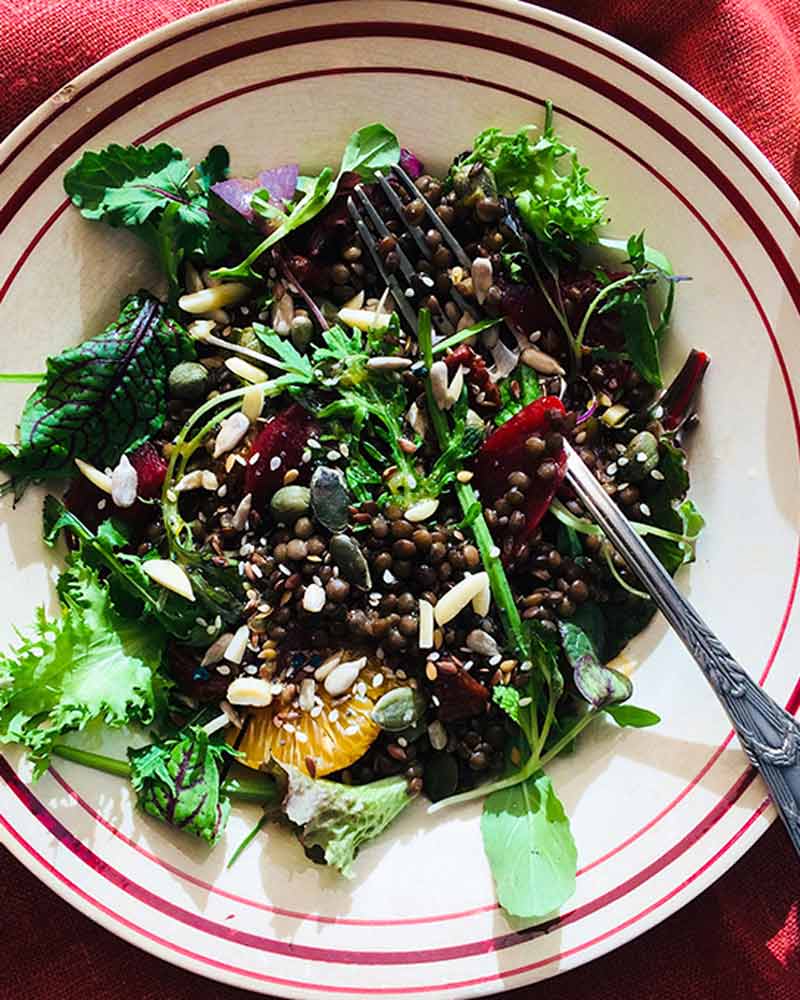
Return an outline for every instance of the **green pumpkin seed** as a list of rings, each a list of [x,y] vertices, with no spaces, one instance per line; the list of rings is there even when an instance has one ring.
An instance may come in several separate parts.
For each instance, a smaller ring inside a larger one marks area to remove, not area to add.
[[[270,508],[275,519],[281,522],[288,522],[293,521],[308,512],[311,501],[311,493],[308,487],[293,485],[288,485],[278,489],[270,500]]]
[[[314,472],[311,480],[310,497],[311,503],[316,519],[325,527],[332,531],[340,531],[347,525],[349,502],[349,496],[344,475],[339,469],[320,466]]]
[[[439,751],[431,755],[427,762],[425,769],[424,784],[425,792],[433,803],[446,798],[455,793],[458,783],[458,763],[453,755],[443,751]]]
[[[626,449],[625,456],[626,461],[619,475],[624,477],[628,482],[637,482],[646,476],[657,467],[659,460],[659,447],[658,442],[654,435],[648,431],[640,431],[631,441]]]
[[[339,569],[341,578],[349,583],[362,589],[369,589],[371,585],[371,577],[367,561],[355,539],[348,535],[342,534],[336,534],[331,539],[329,549],[332,561]]]
[[[380,698],[373,709],[372,716],[373,721],[383,729],[389,732],[398,733],[414,725],[423,717],[426,706],[425,700],[420,693],[409,687],[400,687],[389,691]]]

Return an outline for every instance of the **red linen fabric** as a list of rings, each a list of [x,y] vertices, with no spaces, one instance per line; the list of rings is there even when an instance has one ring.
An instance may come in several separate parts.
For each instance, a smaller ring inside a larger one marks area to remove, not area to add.
[[[798,1000],[800,994],[798,903],[800,869],[782,829],[777,825],[717,884],[653,931],[586,967],[510,995],[521,1000]],[[794,0],[674,0],[667,4],[646,0],[579,0],[549,5],[606,30],[666,64],[722,108],[747,132],[800,194],[800,2]],[[135,950],[61,902],[5,852],[0,852],[2,927],[0,938],[0,1000],[201,1000],[242,1000],[251,994],[210,983]],[[92,63],[157,26],[215,4],[211,0],[0,0],[0,139],[44,99]]]

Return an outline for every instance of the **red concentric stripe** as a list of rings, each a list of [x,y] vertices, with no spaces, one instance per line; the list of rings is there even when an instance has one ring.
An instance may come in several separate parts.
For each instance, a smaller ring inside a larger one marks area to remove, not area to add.
[[[783,372],[784,378],[787,384],[787,387],[790,391],[791,393],[791,388],[788,384],[788,374],[785,369],[785,366],[783,366]],[[796,423],[796,407],[794,406],[794,402],[792,398],[791,404],[794,412],[795,420]],[[770,330],[770,335],[774,342],[774,338],[771,331]],[[762,318],[764,319],[767,318],[763,316],[763,312],[764,311],[760,310],[762,313]],[[41,238],[42,232],[41,235],[37,234],[38,238]],[[752,296],[752,289],[748,288],[748,289],[751,293]],[[519,95],[522,96],[528,96],[526,95]],[[762,234],[759,234],[759,239],[761,235]],[[765,249],[769,249],[766,247],[765,245]],[[787,615],[788,613],[788,608],[787,610]],[[484,36],[480,36],[478,37],[482,37]],[[762,239],[762,243],[763,245],[763,241]],[[793,293],[793,297],[794,299],[794,295]],[[796,298],[795,301],[797,301]],[[473,6],[475,5],[470,5]],[[474,81],[477,82],[479,81]],[[785,279],[785,274],[784,277]]]

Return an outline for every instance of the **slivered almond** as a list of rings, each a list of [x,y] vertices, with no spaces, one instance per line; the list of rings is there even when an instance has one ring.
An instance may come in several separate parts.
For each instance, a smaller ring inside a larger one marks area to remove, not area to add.
[[[249,639],[249,631],[248,626],[244,625],[239,627],[233,635],[224,652],[224,659],[237,665],[241,664]]]
[[[94,485],[102,491],[110,495],[112,494],[112,481],[111,477],[94,466],[78,458],[75,458],[75,463],[80,472]]]
[[[251,295],[251,288],[247,285],[234,282],[219,285],[183,295],[178,302],[179,308],[184,311],[193,315],[200,315],[222,309],[243,301]]]
[[[473,575],[465,577],[449,591],[439,599],[434,609],[435,622],[439,625],[444,625],[458,615],[488,584],[488,575],[484,572],[480,572]]]
[[[487,573],[481,573],[480,576],[485,577],[485,581],[481,589],[472,600],[472,608],[477,615],[484,617],[489,613],[491,602],[491,589]]]
[[[264,401],[264,392],[262,384],[252,384],[246,388],[242,400],[242,412],[251,423],[255,423],[260,416],[263,409]]]
[[[185,571],[176,563],[170,560],[162,559],[144,560],[141,565],[144,570],[153,581],[166,589],[178,594],[188,600],[193,602],[195,599],[191,582]]]
[[[251,383],[258,383],[267,381],[269,377],[264,370],[238,357],[234,357],[225,359],[225,365],[229,370],[240,378]]]
[[[419,601],[419,633],[418,644],[420,649],[430,649],[433,645],[434,621],[434,607],[426,600],[423,599]]]

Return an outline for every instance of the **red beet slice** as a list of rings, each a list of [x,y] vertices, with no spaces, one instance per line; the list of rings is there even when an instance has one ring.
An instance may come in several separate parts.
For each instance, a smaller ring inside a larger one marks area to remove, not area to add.
[[[282,486],[284,476],[291,468],[300,471],[299,483],[307,482],[309,475],[309,463],[302,463],[301,458],[310,437],[319,431],[319,427],[311,415],[300,404],[292,404],[289,408],[269,421],[256,437],[252,445],[245,474],[244,492],[252,494],[254,507],[261,509],[274,492]]]

